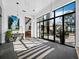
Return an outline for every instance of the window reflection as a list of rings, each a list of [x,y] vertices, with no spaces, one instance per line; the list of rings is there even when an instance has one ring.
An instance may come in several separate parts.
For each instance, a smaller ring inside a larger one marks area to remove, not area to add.
[[[53,29],[54,23],[54,19],[50,20],[49,21],[49,38],[50,40],[54,40],[54,37],[53,39],[54,35],[54,30]]]
[[[55,16],[58,16],[63,15],[63,8],[59,8],[61,9],[57,9],[55,12]]]
[[[68,4],[68,5],[64,7],[64,14],[69,13],[75,11],[75,3],[70,3],[72,4]]]
[[[45,14],[44,16],[44,20],[47,19]]]
[[[72,46],[75,46],[75,14],[71,14],[64,17],[64,27],[65,35],[64,33],[65,37],[65,44]]]
[[[40,38],[43,38],[43,22],[40,22]]]
[[[39,19],[39,21],[44,21],[42,20],[44,19],[42,15]]]
[[[47,39],[48,39],[48,21],[44,21],[44,38]]]
[[[61,36],[63,32],[62,29],[63,31],[62,24],[62,17],[57,17],[59,18],[55,18],[55,36],[56,42],[57,42],[61,43],[60,39],[62,38],[62,36],[60,37],[60,34]]]
[[[50,18],[53,18],[54,16],[54,12],[50,12]]]

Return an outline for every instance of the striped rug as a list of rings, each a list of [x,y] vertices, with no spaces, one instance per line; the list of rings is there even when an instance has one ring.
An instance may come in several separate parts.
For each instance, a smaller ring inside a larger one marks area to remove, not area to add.
[[[46,56],[51,52],[55,50],[56,49],[49,46],[42,43],[42,44],[32,47],[26,50],[19,51],[17,52],[16,50],[16,53],[18,57],[18,59],[42,59]]]

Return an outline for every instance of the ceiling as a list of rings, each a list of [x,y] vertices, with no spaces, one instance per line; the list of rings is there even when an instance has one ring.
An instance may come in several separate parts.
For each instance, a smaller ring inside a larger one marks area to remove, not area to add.
[[[6,0],[7,6],[9,7],[7,7],[9,12],[9,10],[13,11],[11,10],[16,10],[17,8],[16,2],[18,1],[20,6],[19,9],[27,11],[25,13],[32,15],[34,15],[40,11],[40,10],[44,8],[50,4],[51,4],[51,2],[55,1],[53,0]]]
[[[28,11],[33,14],[37,13],[42,9],[49,5],[50,3],[51,5],[51,2],[55,1],[53,0],[25,0],[25,6],[27,13]]]

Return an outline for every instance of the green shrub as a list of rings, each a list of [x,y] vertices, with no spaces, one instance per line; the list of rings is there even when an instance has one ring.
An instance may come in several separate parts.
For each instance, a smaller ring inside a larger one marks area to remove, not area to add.
[[[9,39],[13,38],[12,37],[12,31],[7,31],[6,34]]]

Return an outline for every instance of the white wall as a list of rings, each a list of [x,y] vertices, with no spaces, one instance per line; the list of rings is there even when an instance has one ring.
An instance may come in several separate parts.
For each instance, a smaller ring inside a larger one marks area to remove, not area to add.
[[[4,3],[5,2],[6,2],[6,1],[7,0],[4,0],[5,1],[4,2],[2,2],[4,1],[3,0],[1,0],[0,1],[0,5],[2,9],[2,43],[6,42],[5,41],[5,32],[7,28],[7,23],[6,25],[7,21],[6,20],[7,18],[5,10],[6,10],[6,3],[5,4]]]
[[[76,3],[76,47],[79,47],[79,0],[77,0]]]
[[[0,5],[2,8],[2,43],[6,42],[5,41],[5,33],[8,29],[8,16],[13,15],[15,15],[16,17],[17,13],[17,7],[16,2],[18,1],[14,0],[16,1],[10,0],[0,0]],[[20,27],[19,31],[14,31],[16,32],[25,33],[25,17],[24,19],[25,15],[27,17],[32,17],[30,15],[23,12],[21,11],[25,9],[23,8],[25,8],[23,4],[25,2],[21,1],[19,2],[20,4],[18,7],[18,12],[20,20]],[[1,2],[2,2],[2,3],[1,4]]]
[[[2,33],[1,24],[2,26],[1,21],[2,18],[0,16],[0,33],[1,35]],[[0,15],[2,15],[2,11],[1,0],[0,3]],[[2,39],[1,36],[0,34],[0,37],[0,44],[2,40],[1,39]]]
[[[37,22],[35,16],[32,16],[32,18],[31,23],[32,21],[31,26],[31,37],[37,37],[36,34],[37,36],[36,32],[36,28],[37,30],[36,25],[37,25],[36,22]]]

